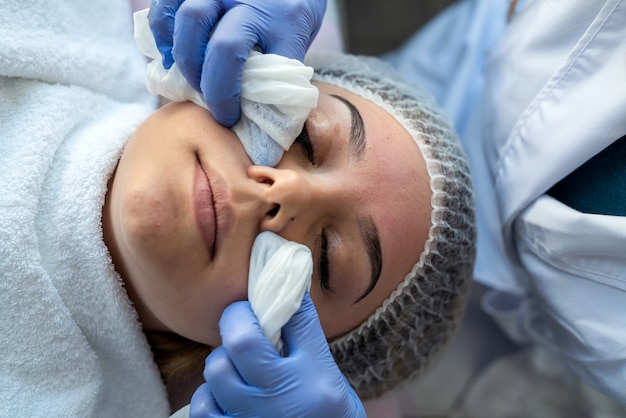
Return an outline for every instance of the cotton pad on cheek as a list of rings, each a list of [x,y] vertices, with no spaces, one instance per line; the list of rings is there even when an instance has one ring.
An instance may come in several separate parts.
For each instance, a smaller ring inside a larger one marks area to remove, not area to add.
[[[319,93],[310,82],[314,70],[295,60],[272,54],[262,54],[253,50],[245,64],[242,81],[241,97],[242,117],[232,129],[239,138],[253,163],[257,165],[276,166],[301,131],[311,110],[316,107]],[[263,232],[255,239],[251,256],[248,283],[248,299],[264,333],[277,350],[281,352],[280,330],[300,306],[305,290],[310,288],[312,269],[312,255],[306,246],[286,240],[271,232]],[[148,64],[146,84],[150,92],[176,102],[189,101],[207,109],[203,96],[189,85],[175,63],[167,71],[162,65],[160,55],[149,27],[147,16],[148,8],[134,13],[134,36],[138,49],[152,61]]]
[[[278,164],[284,151],[288,150],[301,131],[311,110],[316,107],[319,94],[317,88],[310,83],[314,70],[299,61],[272,54],[263,54],[253,51],[246,61],[242,78],[241,101],[242,117],[232,129],[240,139],[252,161],[258,165],[274,166]]]
[[[266,336],[280,354],[282,347],[280,332],[282,327],[296,311],[299,307],[306,290],[310,289],[311,278],[313,265],[310,250],[304,245],[286,240],[273,232],[265,231],[258,235],[253,245],[249,271],[248,288],[248,297],[253,310]]]

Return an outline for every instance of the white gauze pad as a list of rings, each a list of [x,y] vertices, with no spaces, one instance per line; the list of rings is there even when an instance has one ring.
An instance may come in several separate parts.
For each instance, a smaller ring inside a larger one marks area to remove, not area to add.
[[[232,128],[240,140],[253,163],[257,165],[275,166],[289,148],[302,129],[311,110],[316,107],[319,94],[317,88],[310,83],[314,69],[306,66],[300,61],[273,54],[264,54],[254,51],[249,56],[244,66],[241,90],[241,118]],[[203,96],[189,85],[175,63],[168,71],[163,67],[161,57],[149,27],[147,15],[148,8],[134,13],[134,36],[137,47],[146,56],[152,60],[148,65],[147,74],[147,88],[153,95],[160,95],[172,101],[190,101],[207,109]]]
[[[248,286],[248,297],[252,308],[266,336],[280,354],[283,344],[280,338],[282,327],[300,307],[305,291],[310,289],[313,264],[310,250],[304,245],[287,240],[269,231],[265,231],[258,235],[253,245],[249,271]]]

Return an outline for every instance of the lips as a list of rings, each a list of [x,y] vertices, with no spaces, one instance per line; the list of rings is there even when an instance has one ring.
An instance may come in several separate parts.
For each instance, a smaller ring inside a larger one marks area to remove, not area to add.
[[[215,255],[215,247],[217,226],[216,221],[216,213],[212,190],[207,176],[199,163],[196,167],[193,188],[193,203],[195,215],[195,219],[202,237],[204,241],[211,260]]]

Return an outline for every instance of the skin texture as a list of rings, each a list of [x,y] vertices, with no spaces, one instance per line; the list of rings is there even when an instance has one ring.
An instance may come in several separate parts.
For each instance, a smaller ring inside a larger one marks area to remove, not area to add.
[[[339,336],[357,326],[376,310],[417,262],[428,235],[431,214],[429,180],[422,157],[414,141],[396,120],[373,103],[331,85],[317,84],[320,91],[318,106],[309,116],[306,126],[314,151],[314,163],[302,145],[294,144],[275,168],[253,166],[233,132],[218,124],[207,111],[191,103],[172,103],[158,110],[140,127],[129,141],[110,184],[103,213],[104,236],[116,267],[123,279],[145,329],[171,331],[190,339],[213,346],[220,345],[218,321],[224,308],[233,302],[247,299],[247,275],[252,244],[259,231],[270,230],[290,240],[305,244],[311,249],[314,261],[311,294],[327,338]],[[362,297],[371,284],[372,268],[360,226],[367,217],[375,224],[379,236],[383,262],[380,278],[370,293]],[[358,160],[349,144],[352,116],[348,106],[334,95],[338,95],[352,103],[363,117],[366,145]],[[326,235],[329,260],[329,291],[320,283],[321,233]],[[200,225],[205,225],[210,232],[203,235]],[[210,204],[202,206],[204,196]]]

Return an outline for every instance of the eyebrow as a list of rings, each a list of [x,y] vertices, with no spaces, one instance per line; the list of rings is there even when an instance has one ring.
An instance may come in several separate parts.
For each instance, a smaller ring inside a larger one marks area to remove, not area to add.
[[[374,288],[379,280],[381,274],[383,262],[379,234],[376,226],[372,218],[370,216],[366,217],[360,217],[358,221],[364,245],[370,261],[372,274],[369,286],[366,290],[354,303],[358,302],[365,298]]]
[[[357,160],[360,160],[365,148],[366,143],[364,123],[361,115],[358,109],[348,100],[340,95],[332,94],[331,96],[343,102],[348,108],[351,114],[351,121],[350,138],[349,142],[352,152]]]
[[[366,217],[359,217],[358,221],[362,239],[370,262],[372,272],[369,286],[362,295],[357,298],[354,303],[357,303],[366,297],[374,288],[378,282],[381,274],[383,262],[380,240],[377,228],[371,216]],[[348,99],[336,94],[330,95],[339,100],[347,106],[351,114],[351,124],[349,144],[353,154],[357,160],[360,160],[365,150],[366,142],[364,123],[363,119],[359,111]]]

